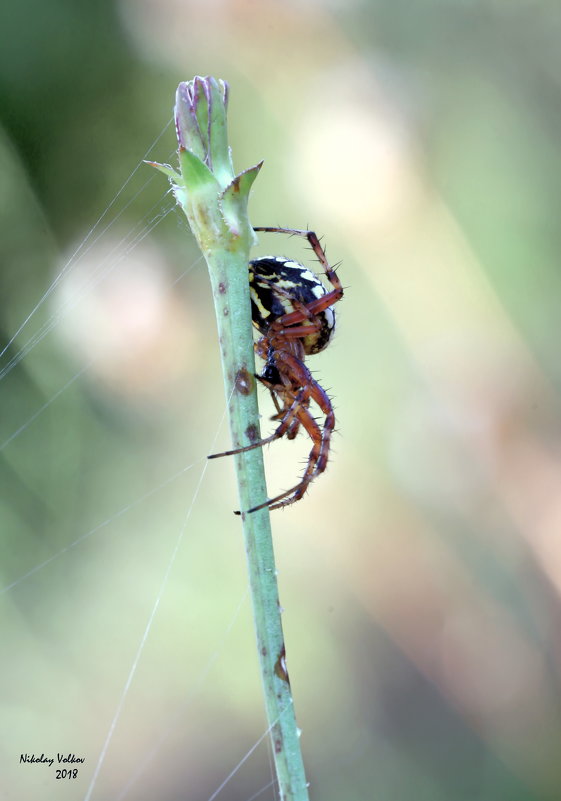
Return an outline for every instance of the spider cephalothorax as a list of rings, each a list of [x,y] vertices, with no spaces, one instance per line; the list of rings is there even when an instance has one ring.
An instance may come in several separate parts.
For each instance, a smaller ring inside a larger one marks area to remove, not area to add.
[[[335,328],[335,313],[332,306],[343,297],[343,288],[334,269],[330,267],[318,238],[314,232],[272,227],[258,227],[256,231],[275,232],[306,237],[324,269],[324,274],[333,288],[329,291],[315,274],[299,263],[283,257],[271,256],[258,258],[249,262],[249,277],[253,323],[261,335],[255,346],[256,353],[264,360],[265,364],[259,379],[270,391],[277,410],[272,419],[281,422],[272,435],[251,445],[215,456],[238,453],[262,446],[283,436],[293,440],[302,425],[313,442],[305,471],[299,483],[285,492],[248,511],[252,512],[267,506],[274,509],[286,506],[302,498],[310,483],[325,470],[328,459],[331,435],[335,421],[332,405],[326,392],[312,376],[304,362],[305,357],[320,352],[329,344]],[[318,406],[325,418],[323,426],[319,425],[309,408],[311,400]]]

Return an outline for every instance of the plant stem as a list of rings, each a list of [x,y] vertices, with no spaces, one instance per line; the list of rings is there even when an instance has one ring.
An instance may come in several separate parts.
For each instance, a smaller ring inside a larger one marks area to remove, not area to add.
[[[171,179],[175,195],[183,209],[208,265],[215,307],[233,450],[260,440],[248,274],[249,251],[256,238],[248,221],[247,206],[251,186],[261,166],[257,165],[235,176],[227,142],[226,113],[228,86],[222,81],[198,77],[178,86],[175,113],[179,145],[180,174],[167,165],[153,164]],[[264,508],[250,514],[244,511],[265,502],[267,496],[261,447],[234,456],[260,665],[277,778],[282,801],[308,801],[308,792],[286,663],[269,510]]]

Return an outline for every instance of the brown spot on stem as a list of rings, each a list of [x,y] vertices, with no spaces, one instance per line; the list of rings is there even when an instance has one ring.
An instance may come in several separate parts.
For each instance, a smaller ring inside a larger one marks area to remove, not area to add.
[[[248,395],[252,392],[254,377],[248,372],[246,368],[242,368],[236,373],[235,384],[235,388],[240,394],[244,395]]]
[[[277,677],[282,680],[289,684],[290,684],[286,663],[286,653],[284,645],[282,646],[281,652],[275,664],[274,671]]]
[[[259,438],[259,434],[256,424],[250,424],[247,428],[245,432],[247,438],[251,444],[255,443]]]
[[[220,294],[225,294],[227,289],[227,284],[224,282],[220,282],[218,285],[218,290]]]

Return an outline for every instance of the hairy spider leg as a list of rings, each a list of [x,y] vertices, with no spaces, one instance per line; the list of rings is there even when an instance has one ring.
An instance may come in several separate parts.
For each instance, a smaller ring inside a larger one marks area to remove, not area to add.
[[[249,445],[243,446],[236,449],[209,455],[207,458],[212,459],[239,454],[268,444],[283,436],[290,426],[293,420],[297,416],[297,412],[306,394],[304,388],[296,396],[290,406],[285,410],[279,410],[279,414],[283,411],[285,412],[281,423],[272,435]]]
[[[286,491],[247,511],[251,513],[267,506],[272,510],[289,505],[297,501],[303,496],[311,482],[326,469],[330,444],[331,435],[335,424],[335,417],[330,400],[326,392],[313,378],[310,372],[303,362],[292,354],[284,351],[277,354],[277,359],[284,362],[286,366],[286,373],[295,377],[300,385],[304,387],[298,394],[304,393],[304,399],[311,397],[325,415],[325,422],[322,430],[305,404],[300,403],[297,413],[298,418],[312,439],[313,445],[308,458],[308,464],[302,478],[298,484]]]
[[[258,232],[279,233],[304,237],[307,239],[311,247],[321,264],[328,279],[337,290],[340,290],[340,295],[343,295],[343,289],[336,272],[329,264],[323,248],[317,235],[314,231],[294,229],[279,227],[254,227],[254,231]]]
[[[287,410],[296,397],[295,393],[291,392],[290,387],[282,386],[275,386],[265,380],[261,376],[256,376],[261,383],[268,388],[272,399],[278,413],[271,416],[271,421],[278,421],[283,420]],[[292,440],[297,436],[300,426],[300,421],[295,414],[286,432],[287,439]],[[302,405],[309,406],[309,398],[303,397],[301,401]],[[278,399],[280,395],[284,396],[284,404],[282,407]]]
[[[313,446],[308,458],[308,464],[304,475],[298,484],[274,497],[257,506],[251,508],[246,512],[251,513],[268,506],[271,511],[292,504],[301,498],[314,477],[313,470],[313,466],[317,460],[321,448],[322,432],[320,427],[315,420],[308,409],[301,407],[298,411],[298,418],[312,440]]]

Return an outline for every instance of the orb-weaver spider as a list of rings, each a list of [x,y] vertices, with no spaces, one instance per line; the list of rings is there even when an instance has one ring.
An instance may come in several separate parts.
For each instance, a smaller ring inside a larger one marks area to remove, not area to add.
[[[333,289],[329,291],[315,274],[299,263],[283,257],[268,256],[255,259],[249,262],[249,277],[253,325],[259,330],[261,337],[255,344],[255,352],[266,362],[262,372],[257,378],[269,389],[277,411],[271,419],[281,421],[273,434],[250,445],[210,456],[214,458],[241,453],[262,446],[282,437],[295,438],[301,425],[306,430],[313,443],[301,481],[290,489],[247,511],[252,512],[265,507],[276,509],[289,505],[301,499],[312,481],[325,470],[328,459],[331,435],[334,428],[335,418],[331,402],[326,392],[313,377],[304,363],[305,356],[321,352],[329,343],[335,330],[335,313],[332,306],[343,297],[343,288],[334,269],[330,266],[317,236],[313,231],[273,227],[255,227],[255,231],[290,234],[305,237],[318,258]],[[322,428],[309,409],[311,399],[318,406],[325,417]]]

